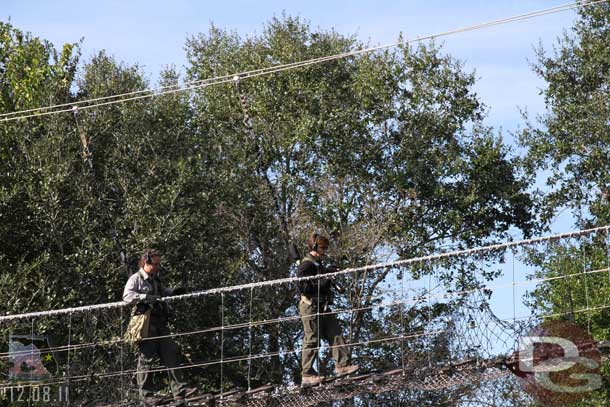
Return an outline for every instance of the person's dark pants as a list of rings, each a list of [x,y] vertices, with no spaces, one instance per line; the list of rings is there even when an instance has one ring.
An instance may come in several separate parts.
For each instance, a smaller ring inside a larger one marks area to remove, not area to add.
[[[142,398],[148,397],[154,394],[152,379],[153,374],[147,371],[152,370],[155,357],[159,357],[162,365],[168,368],[168,374],[170,379],[171,389],[174,397],[179,396],[184,391],[185,385],[181,370],[172,369],[179,365],[177,346],[171,337],[153,338],[159,336],[166,336],[170,334],[169,330],[165,324],[161,323],[155,323],[151,320],[149,327],[148,338],[139,343],[139,350],[137,368],[137,380],[139,392]]]
[[[321,337],[330,343],[331,349],[331,353],[337,367],[344,367],[348,365],[349,361],[349,352],[342,335],[341,328],[335,314],[316,316],[318,307],[316,299],[310,301],[301,300],[299,304],[299,311],[304,327],[304,336],[302,350],[302,358],[301,362],[302,370],[302,375],[315,375],[316,371],[312,368],[319,350],[319,342]]]

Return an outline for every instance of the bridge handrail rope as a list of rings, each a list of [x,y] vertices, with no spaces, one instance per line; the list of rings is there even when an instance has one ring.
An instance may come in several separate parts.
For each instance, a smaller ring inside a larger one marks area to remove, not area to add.
[[[447,332],[446,328],[429,332],[421,331],[414,331],[418,333],[402,336],[402,335],[342,345],[337,345],[333,347],[351,346],[361,346],[376,343],[380,343],[410,339],[440,334]],[[587,308],[571,311],[534,316],[529,316],[517,317],[516,320],[527,320],[532,318],[545,319],[599,310],[610,309],[610,304],[605,304],[600,306],[591,308]],[[136,370],[126,370],[103,373],[96,373],[71,377],[69,382],[76,382],[90,380],[94,378],[106,378],[115,377],[126,374],[134,374]],[[68,379],[58,380],[37,381],[29,383],[23,382],[17,385],[0,385],[0,390],[39,386],[46,385],[52,385],[66,383]],[[220,360],[215,361],[187,364],[172,368],[161,367],[148,370],[146,372],[164,372],[170,370],[179,370],[203,367],[221,364]],[[251,359],[259,359],[276,356],[282,356],[289,353],[298,352],[301,348],[297,347],[293,349],[252,355]],[[221,363],[235,363],[248,360],[250,356],[244,355],[228,359],[226,357]],[[329,349],[334,348],[331,346],[323,346],[319,348],[312,348],[312,350]],[[513,317],[502,320],[505,321],[513,321]]]
[[[182,86],[172,85],[150,90],[143,90],[107,96],[70,103],[66,103],[0,114],[0,122],[4,122],[44,116],[77,110],[83,110],[102,106],[147,98],[196,89],[202,87],[232,82],[236,79],[245,79],[313,65],[330,61],[368,53],[430,39],[438,38],[528,19],[542,16],[581,7],[589,7],[596,4],[608,2],[610,0],[602,0],[586,1],[580,0],[550,8],[499,19],[470,26],[463,27],[435,34],[417,37],[413,39],[332,55],[302,61],[262,68],[189,82]],[[104,100],[106,102],[90,105],[86,104]],[[50,110],[68,106],[68,109]],[[32,112],[43,112],[39,113],[27,114]],[[132,97],[124,97],[136,95]]]
[[[362,307],[356,307],[340,309],[328,312],[319,312],[313,315],[317,316],[336,315],[371,310],[379,308],[386,308],[394,306],[414,305],[432,299],[445,299],[453,297],[458,297],[497,288],[510,288],[514,286],[519,286],[566,279],[580,276],[584,274],[591,275],[606,272],[610,272],[610,267],[599,269],[591,270],[564,275],[519,281],[515,282],[487,285],[468,290],[455,291],[436,294],[419,295],[407,300],[400,300],[388,302],[382,302],[368,306]],[[268,319],[251,322],[251,321],[221,326],[217,326],[204,329],[186,332],[182,332],[142,339],[143,342],[152,339],[171,338],[217,332],[223,330],[229,330],[242,329],[292,321],[298,321],[302,318],[297,315]],[[82,344],[45,348],[45,350],[52,351],[62,351],[77,350],[100,346],[111,346],[125,342],[121,337],[113,340],[94,342]],[[0,352],[0,359],[17,356],[30,353],[27,349],[23,351],[9,352]],[[510,320],[498,320],[504,322]]]
[[[444,259],[452,257],[464,256],[499,250],[508,248],[583,236],[602,231],[610,231],[610,225],[568,232],[547,236],[502,243],[468,249],[464,249],[418,257],[346,269],[331,273],[321,275],[302,277],[293,277],[211,289],[187,294],[162,298],[161,301],[172,301],[213,295],[255,288],[267,287],[325,278],[329,278],[352,274],[358,272],[405,266],[418,263]],[[122,301],[116,302],[45,311],[0,316],[0,323],[14,320],[92,311],[106,309],[124,307],[129,305]]]

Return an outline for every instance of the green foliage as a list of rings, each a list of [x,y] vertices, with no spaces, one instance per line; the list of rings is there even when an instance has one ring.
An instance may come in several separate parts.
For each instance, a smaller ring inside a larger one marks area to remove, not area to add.
[[[544,194],[540,205],[543,225],[548,225],[560,210],[568,209],[576,220],[576,226],[581,228],[608,224],[610,220],[610,207],[608,203],[610,139],[610,48],[610,5],[604,3],[579,9],[580,18],[571,31],[562,37],[550,56],[541,46],[538,51],[538,60],[534,67],[535,72],[546,81],[547,86],[543,91],[548,112],[535,124],[530,122],[520,136],[520,142],[527,150],[526,164],[531,173],[546,173],[549,192]],[[560,314],[560,318],[572,319],[588,329],[596,340],[608,340],[610,321],[606,307],[610,289],[606,272],[596,274],[559,279],[539,285],[531,294],[529,302],[534,312],[546,315]],[[607,267],[607,236],[598,236],[591,241],[583,239],[572,244],[554,245],[539,253],[531,253],[529,261],[539,268],[538,277],[562,277],[587,270],[599,270]],[[608,383],[605,379],[603,388],[578,406],[599,406],[608,404]],[[600,307],[596,312],[585,310]]]
[[[548,170],[550,174],[547,183],[552,192],[545,199],[546,221],[550,218],[556,210],[564,206],[571,208],[579,220],[580,225],[587,223],[607,224],[609,219],[608,208],[608,188],[610,184],[608,162],[610,139],[610,102],[608,97],[610,82],[610,51],[607,46],[610,39],[610,34],[607,27],[610,22],[610,8],[606,3],[584,8],[580,11],[581,19],[575,24],[571,35],[566,33],[550,57],[540,46],[538,62],[533,68],[549,84],[543,92],[549,113],[540,120],[541,127],[535,127],[531,122],[521,135],[521,142],[528,150],[528,163],[532,171]],[[579,213],[586,208],[591,211],[591,218]]]

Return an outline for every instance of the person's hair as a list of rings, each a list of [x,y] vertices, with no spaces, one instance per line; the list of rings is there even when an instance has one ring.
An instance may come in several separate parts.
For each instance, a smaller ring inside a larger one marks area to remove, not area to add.
[[[325,236],[316,232],[315,232],[311,234],[306,243],[309,250],[309,251],[313,251],[318,248],[317,247],[317,246],[322,245],[328,246],[329,242],[329,239]]]
[[[149,256],[151,258],[156,257],[160,257],[161,255],[161,251],[156,249],[155,249],[148,248],[143,251],[139,261],[139,267],[142,268],[146,264],[146,260]]]

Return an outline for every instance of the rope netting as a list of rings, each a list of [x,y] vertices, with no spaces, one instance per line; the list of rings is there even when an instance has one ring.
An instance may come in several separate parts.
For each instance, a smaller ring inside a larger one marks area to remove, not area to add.
[[[353,288],[345,295],[337,295],[330,312],[340,319],[355,363],[361,365],[360,374],[349,377],[330,377],[317,387],[300,387],[300,353],[303,328],[296,307],[297,282],[308,279],[290,278],[219,288],[165,299],[173,325],[182,327],[171,335],[179,345],[185,360],[178,368],[203,391],[214,395],[190,403],[194,405],[259,406],[289,405],[305,406],[357,397],[386,397],[407,400],[442,398],[458,405],[490,404],[506,387],[515,387],[515,380],[505,361],[515,352],[519,338],[541,321],[551,318],[568,318],[591,330],[591,318],[610,309],[610,301],[600,288],[610,286],[608,259],[608,226],[547,237],[462,250],[344,270],[331,274],[341,286]],[[0,329],[3,335],[0,351],[0,370],[6,375],[0,386],[0,398],[14,400],[14,395],[44,388],[38,399],[63,406],[68,396],[73,405],[136,405],[137,399],[134,349],[122,340],[131,310],[120,302],[83,307],[0,317]],[[560,285],[585,298],[580,308],[569,301],[555,306],[531,305],[532,294]],[[329,347],[321,344],[318,371],[330,376],[331,366]],[[159,365],[152,368],[160,394],[167,394],[166,367]]]

